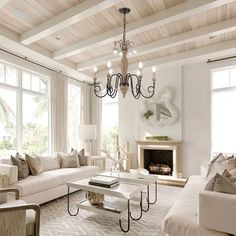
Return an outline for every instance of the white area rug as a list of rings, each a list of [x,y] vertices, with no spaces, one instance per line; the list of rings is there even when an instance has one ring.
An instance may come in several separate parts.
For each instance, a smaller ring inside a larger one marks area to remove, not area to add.
[[[114,236],[123,235],[148,236],[160,236],[164,235],[161,230],[162,219],[164,218],[182,190],[181,188],[158,185],[158,203],[150,206],[150,210],[146,213],[144,212],[142,218],[138,221],[131,221],[130,231],[127,233],[123,233],[120,229],[118,220],[116,218],[112,218],[82,210],[81,209],[77,216],[70,216],[67,212],[67,197],[63,197],[45,204],[41,206],[41,236],[80,236],[84,235],[89,236],[99,236],[110,235]],[[82,191],[71,194],[71,211],[73,214],[76,210],[75,205],[83,196]],[[134,216],[139,214],[137,204],[133,204],[131,208]],[[126,229],[126,216],[125,211],[123,222]]]

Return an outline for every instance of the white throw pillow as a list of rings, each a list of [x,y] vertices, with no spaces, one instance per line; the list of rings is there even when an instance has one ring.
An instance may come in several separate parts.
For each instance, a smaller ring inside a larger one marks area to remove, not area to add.
[[[44,171],[51,170],[59,169],[60,168],[60,164],[57,156],[53,157],[54,156],[43,156],[38,154],[34,154],[34,156],[37,156],[40,160],[42,164],[43,168]]]

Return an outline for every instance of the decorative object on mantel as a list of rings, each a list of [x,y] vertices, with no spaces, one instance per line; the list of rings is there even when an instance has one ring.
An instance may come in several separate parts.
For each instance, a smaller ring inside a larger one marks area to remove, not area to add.
[[[176,107],[175,107],[173,103],[174,93],[174,89],[171,87],[166,87],[158,93],[157,92],[156,96],[149,100],[145,100],[144,104],[145,108],[141,116],[141,120],[147,124],[151,126],[153,125],[157,125],[161,126],[174,124],[177,120],[178,116],[178,112]]]
[[[97,83],[97,66],[94,67],[94,92],[97,97],[102,98],[107,95],[113,98],[117,95],[118,87],[122,93],[124,98],[130,86],[131,91],[134,98],[138,99],[141,95],[146,98],[151,98],[154,94],[155,90],[156,74],[156,69],[153,65],[152,72],[153,72],[152,79],[152,85],[148,86],[147,90],[145,91],[142,90],[142,69],[143,65],[142,62],[139,62],[138,67],[138,71],[137,75],[133,73],[128,73],[128,62],[127,55],[134,54],[137,52],[133,48],[135,43],[126,39],[126,15],[130,12],[130,8],[120,8],[119,10],[122,15],[123,13],[123,39],[119,40],[120,41],[115,41],[114,45],[114,49],[113,53],[122,56],[121,63],[121,72],[112,74],[111,64],[109,60],[107,66],[108,71],[107,76],[107,84],[102,88],[99,81]]]
[[[151,110],[146,110],[148,111],[144,113],[144,117],[147,119],[149,119],[150,116],[154,115],[154,112]]]
[[[146,140],[154,140],[167,141],[171,139],[167,136],[146,136]]]

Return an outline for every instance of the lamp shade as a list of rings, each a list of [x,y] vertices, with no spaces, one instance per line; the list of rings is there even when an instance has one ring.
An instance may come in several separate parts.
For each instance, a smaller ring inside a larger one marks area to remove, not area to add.
[[[80,125],[80,139],[87,140],[95,140],[96,138],[96,125]]]

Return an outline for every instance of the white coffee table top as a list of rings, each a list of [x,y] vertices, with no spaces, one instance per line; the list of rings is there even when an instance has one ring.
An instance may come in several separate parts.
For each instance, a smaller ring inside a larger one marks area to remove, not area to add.
[[[120,179],[122,181],[130,183],[134,183],[144,185],[149,185],[153,183],[155,183],[155,180],[156,182],[158,178],[157,175],[152,175],[150,174],[144,177],[139,178],[132,174],[128,172],[100,172],[99,175],[111,177],[116,177]]]
[[[137,185],[129,183],[121,183],[117,186],[113,188],[108,188],[91,185],[88,183],[90,179],[91,178],[85,178],[80,180],[69,182],[67,182],[67,186],[70,187],[82,190],[88,191],[95,192],[116,197],[127,199],[131,199],[132,198],[141,192],[141,187]]]

